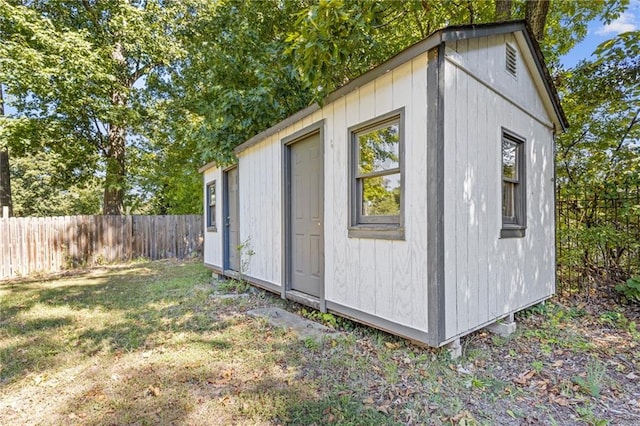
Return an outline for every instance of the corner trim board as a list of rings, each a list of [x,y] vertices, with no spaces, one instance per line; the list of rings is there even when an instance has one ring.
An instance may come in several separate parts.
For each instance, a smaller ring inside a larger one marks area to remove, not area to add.
[[[428,52],[427,73],[427,97],[429,101],[427,107],[427,123],[437,123],[427,128],[427,197],[429,201],[427,205],[427,302],[428,306],[427,313],[428,331],[434,347],[440,346],[445,338],[446,304],[444,286],[444,175],[444,87],[445,42]]]

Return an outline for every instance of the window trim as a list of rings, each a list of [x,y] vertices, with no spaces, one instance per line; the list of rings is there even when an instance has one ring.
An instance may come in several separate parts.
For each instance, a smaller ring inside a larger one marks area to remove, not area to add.
[[[216,220],[217,206],[217,190],[216,179],[208,182],[205,187],[205,195],[206,217],[207,231],[212,232],[217,232],[217,224]],[[214,198],[212,204],[211,195],[211,188],[213,188],[213,194]]]
[[[500,210],[502,227],[500,233],[500,238],[521,238],[525,236],[527,215],[526,202],[526,139],[519,135],[503,127],[501,130],[500,147],[500,191],[501,197]],[[503,170],[504,165],[503,160],[503,145],[505,141],[516,145],[516,165],[518,172],[518,177],[517,181],[506,179]],[[504,190],[504,182],[516,183],[514,193],[515,203],[514,201],[515,217],[503,216]]]
[[[405,131],[405,108],[402,107],[358,124],[348,128],[349,152],[349,215],[348,238],[362,238],[400,240],[405,240],[404,218],[405,192],[405,165],[404,161]],[[399,161],[398,167],[380,172],[373,172],[361,177],[358,170],[359,147],[357,135],[365,131],[376,130],[394,121],[398,121],[399,133]],[[363,222],[360,208],[362,197],[362,187],[360,183],[363,178],[388,175],[400,173],[400,213],[396,216],[368,216]]]

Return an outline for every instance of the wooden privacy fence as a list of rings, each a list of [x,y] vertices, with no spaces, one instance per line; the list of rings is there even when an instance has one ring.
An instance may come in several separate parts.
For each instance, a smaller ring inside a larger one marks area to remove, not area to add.
[[[140,257],[152,259],[173,258],[183,258],[201,253],[203,238],[202,215],[139,216],[82,216],[7,218],[0,219],[0,279],[39,273],[55,272],[79,266],[129,260]]]

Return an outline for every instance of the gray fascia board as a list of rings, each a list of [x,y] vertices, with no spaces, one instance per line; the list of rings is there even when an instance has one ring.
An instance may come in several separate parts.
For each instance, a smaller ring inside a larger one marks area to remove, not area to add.
[[[323,100],[322,104],[326,105],[342,97],[424,53],[444,42],[515,32],[520,31],[524,32],[530,48],[534,53],[536,64],[543,77],[544,83],[560,121],[564,128],[568,127],[564,113],[560,105],[559,99],[545,65],[543,56],[537,43],[533,39],[531,32],[523,20],[498,23],[480,24],[461,26],[453,26],[438,30],[426,38],[408,47],[380,65],[368,71],[331,93]],[[246,141],[235,148],[234,153],[238,154],[252,146],[321,109],[320,104],[314,103]]]
[[[445,27],[447,28],[440,30],[442,32],[441,41],[447,42],[503,34],[519,31],[524,31],[526,26],[523,20],[518,20],[514,21],[509,21],[501,23],[494,23],[467,25]]]
[[[539,73],[542,77],[542,81],[549,96],[555,112],[562,127],[562,132],[566,132],[569,126],[569,124],[563,109],[556,89],[545,63],[544,56],[528,25],[524,25],[523,33],[530,50],[533,54],[534,61]]]
[[[198,170],[199,173],[204,173],[207,169],[218,167],[218,165],[216,161],[212,161],[200,167]]]
[[[273,135],[291,125],[301,120],[317,111],[321,109],[320,104],[314,103],[283,120],[273,126],[249,139],[245,142],[237,146],[233,151],[236,155],[265,139],[268,137]]]

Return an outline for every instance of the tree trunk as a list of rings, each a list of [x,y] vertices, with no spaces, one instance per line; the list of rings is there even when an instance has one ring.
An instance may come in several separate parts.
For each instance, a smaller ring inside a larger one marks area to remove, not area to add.
[[[4,207],[8,207],[8,215],[13,216],[12,205],[12,197],[11,193],[9,153],[7,147],[4,148],[0,148],[0,218],[3,214]],[[4,116],[4,101],[2,89],[2,84],[0,84],[0,116]]]
[[[511,19],[512,15],[512,0],[496,0],[495,7],[495,21],[507,21]]]
[[[526,0],[525,19],[531,29],[536,40],[539,41],[543,40],[544,36],[544,30],[549,9],[549,0]]]
[[[106,171],[103,210],[103,214],[108,215],[121,215],[124,211],[124,199],[126,178],[125,157],[125,153],[126,133],[124,127],[111,126],[108,136],[108,141],[109,145],[106,160]]]
[[[126,140],[126,133],[125,128],[121,124],[111,123],[108,134],[108,145],[106,153],[106,172],[103,205],[103,215],[122,215],[124,211],[124,200],[126,180],[126,166],[125,162]],[[116,42],[112,55],[113,60],[124,70],[126,70],[126,63],[123,48],[121,42]],[[115,90],[112,94],[111,102],[114,107],[123,108],[126,103],[126,94],[121,91]]]

